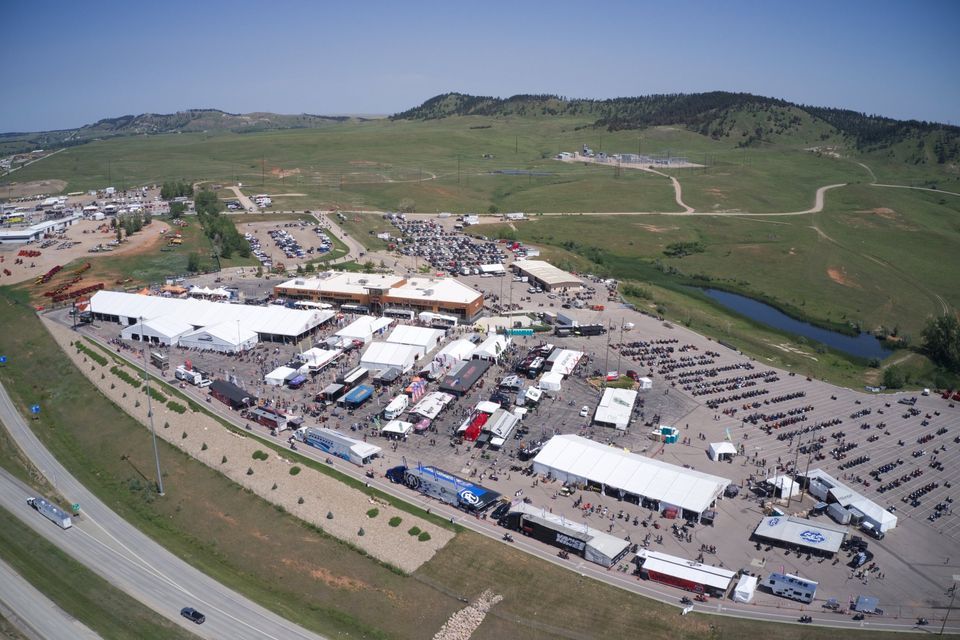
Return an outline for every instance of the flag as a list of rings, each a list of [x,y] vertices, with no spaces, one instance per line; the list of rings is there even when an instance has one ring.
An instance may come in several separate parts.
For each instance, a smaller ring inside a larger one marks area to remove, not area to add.
[[[728,426],[725,430],[725,439],[729,441],[732,441],[732,439],[729,427]]]
[[[694,607],[694,605],[690,605],[682,609],[681,615],[685,615],[693,611]]]

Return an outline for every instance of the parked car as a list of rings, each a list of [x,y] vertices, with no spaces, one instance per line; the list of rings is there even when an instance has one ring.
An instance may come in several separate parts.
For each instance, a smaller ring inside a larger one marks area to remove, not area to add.
[[[580,418],[581,417],[587,417],[589,413],[589,407],[585,405],[581,409],[579,413]]]

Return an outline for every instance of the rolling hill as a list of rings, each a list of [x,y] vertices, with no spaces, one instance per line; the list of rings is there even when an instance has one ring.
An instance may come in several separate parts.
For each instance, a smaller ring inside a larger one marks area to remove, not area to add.
[[[128,115],[102,119],[94,123],[73,129],[24,133],[20,132],[0,133],[0,153],[20,153],[35,149],[63,147],[86,143],[92,140],[112,137],[169,133],[208,132],[230,131],[240,133],[272,130],[317,128],[348,121],[360,121],[365,119],[346,116],[326,116],[307,114],[285,115],[266,112],[236,114],[214,109],[191,109],[169,114],[152,114]]]
[[[841,145],[862,153],[879,153],[912,164],[950,165],[960,161],[960,127],[915,120],[905,121],[847,110],[795,104],[779,99],[748,94],[717,91],[693,94],[664,94],[602,100],[568,99],[553,95],[517,95],[505,99],[452,93],[435,96],[417,107],[392,115],[393,120],[428,120],[467,115],[537,117],[566,116],[585,116],[594,120],[593,127],[614,131],[680,124],[690,130],[715,139],[729,139],[741,147],[755,147],[767,144],[800,144]]]

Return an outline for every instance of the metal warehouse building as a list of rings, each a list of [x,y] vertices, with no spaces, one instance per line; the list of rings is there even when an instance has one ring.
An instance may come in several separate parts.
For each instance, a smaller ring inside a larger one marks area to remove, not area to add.
[[[516,260],[512,266],[518,274],[527,276],[534,283],[540,285],[545,291],[575,289],[583,287],[583,281],[571,274],[556,267],[545,261],[535,260]]]

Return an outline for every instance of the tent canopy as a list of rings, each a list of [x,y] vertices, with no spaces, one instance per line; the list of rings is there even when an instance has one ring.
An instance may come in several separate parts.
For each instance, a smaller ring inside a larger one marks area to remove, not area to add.
[[[280,366],[264,376],[264,381],[268,384],[274,386],[281,386],[292,376],[298,375],[297,370],[284,366]]]
[[[544,374],[540,379],[538,385],[541,390],[550,391],[560,391],[563,379],[563,374],[556,372],[549,372]]]
[[[735,456],[738,452],[737,448],[731,442],[723,441],[725,442],[710,443],[708,452],[711,460],[718,461],[722,459],[722,456]]]
[[[758,582],[757,576],[742,575],[734,589],[733,596],[733,600],[740,602],[747,603],[751,602],[754,596]]]

